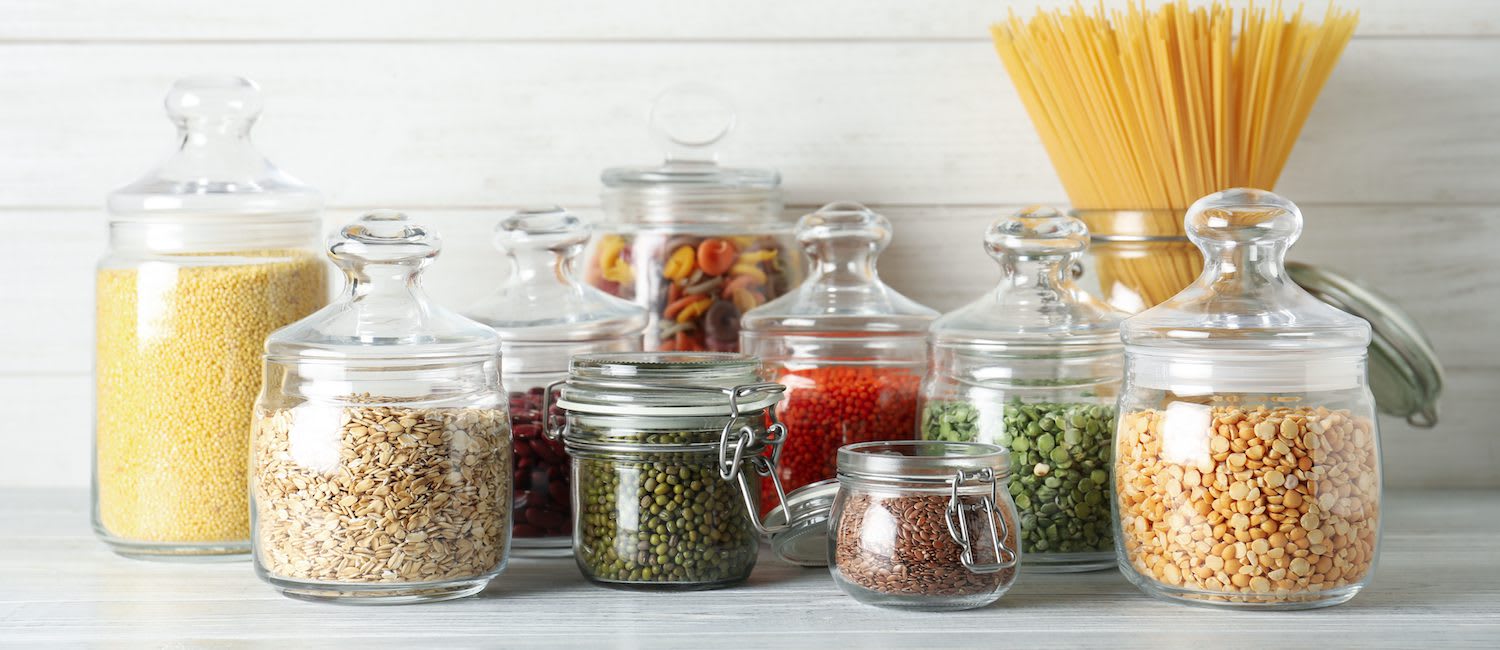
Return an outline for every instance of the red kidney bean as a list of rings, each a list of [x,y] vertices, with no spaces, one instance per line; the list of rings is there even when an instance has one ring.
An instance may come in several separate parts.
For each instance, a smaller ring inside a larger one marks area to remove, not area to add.
[[[554,441],[542,435],[541,400],[544,388],[536,387],[524,392],[513,392],[509,395],[515,464],[513,500],[514,525],[512,534],[517,538],[567,537],[571,535],[571,502],[568,465],[569,460],[560,441]]]

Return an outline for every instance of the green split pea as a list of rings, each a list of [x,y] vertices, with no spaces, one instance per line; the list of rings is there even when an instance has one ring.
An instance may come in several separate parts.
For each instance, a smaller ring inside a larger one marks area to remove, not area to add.
[[[923,411],[921,428],[924,439],[998,444],[1011,450],[1012,472],[1008,487],[1020,514],[1023,551],[1029,553],[1105,552],[1113,550],[1112,521],[1108,497],[1111,444],[1115,421],[1113,406],[1081,403],[1013,402],[1005,405],[1002,418],[1003,429],[998,436],[984,436],[991,427],[981,424],[979,409],[966,402],[930,402]]]
[[[579,500],[576,514],[579,539],[575,548],[577,562],[586,576],[598,582],[685,587],[723,586],[746,579],[754,565],[759,543],[736,483],[720,479],[715,452],[641,452],[603,455],[574,454],[575,484]],[[650,444],[671,443],[671,434],[651,434]],[[755,473],[748,461],[741,471]],[[692,438],[689,434],[682,434],[684,442]]]

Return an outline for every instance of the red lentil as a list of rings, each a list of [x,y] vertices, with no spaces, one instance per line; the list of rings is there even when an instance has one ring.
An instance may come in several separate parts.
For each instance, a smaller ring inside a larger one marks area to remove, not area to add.
[[[786,491],[836,476],[837,451],[841,446],[859,442],[916,439],[916,405],[921,376],[908,368],[885,368],[865,366],[828,366],[816,368],[785,371],[777,380],[788,387],[785,397],[778,407],[778,416],[788,429],[789,435],[782,449],[778,474]],[[772,481],[768,478],[763,481],[761,502],[763,513],[779,504]]]

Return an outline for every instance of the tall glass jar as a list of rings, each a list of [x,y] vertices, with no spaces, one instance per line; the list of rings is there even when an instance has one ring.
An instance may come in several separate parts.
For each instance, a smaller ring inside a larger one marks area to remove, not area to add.
[[[571,355],[638,350],[647,315],[643,308],[579,283],[574,274],[575,263],[591,233],[588,224],[558,207],[521,211],[501,221],[495,230],[495,245],[510,258],[511,276],[496,292],[467,310],[465,315],[494,328],[501,340],[502,380],[508,392],[515,462],[513,547],[517,555],[564,556],[571,552],[572,511],[570,497],[571,468],[562,442],[543,435],[542,396],[546,386],[567,376]]]
[[[1344,603],[1366,585],[1373,573],[1379,543],[1381,476],[1376,419],[1365,366],[1372,331],[1366,322],[1322,303],[1292,282],[1283,268],[1285,253],[1301,232],[1302,218],[1296,205],[1270,192],[1238,188],[1203,197],[1189,209],[1185,228],[1206,259],[1202,275],[1182,293],[1122,324],[1126,369],[1115,445],[1116,533],[1121,570],[1148,594],[1183,602],[1266,608],[1309,608]]]
[[[996,445],[934,441],[897,441],[853,444],[838,450],[838,487],[828,522],[829,570],[840,589],[861,602],[879,606],[934,611],[968,609],[990,605],[1013,585],[1021,554],[1016,524],[1017,514],[1005,488],[1010,464],[1006,451]]]
[[[1114,562],[1109,493],[1110,446],[1123,361],[1118,329],[1124,316],[1077,287],[1070,270],[1088,246],[1088,233],[1081,221],[1035,205],[992,223],[983,240],[988,253],[999,262],[1004,276],[995,290],[937,320],[931,329],[932,364],[922,389],[921,434],[928,440],[973,441],[996,444],[1010,449],[1012,477],[1008,487],[1019,511],[1022,545],[1027,555],[1026,569],[1042,571],[1083,571],[1112,567]]]
[[[333,304],[271,335],[265,343],[265,386],[256,407],[250,454],[253,557],[256,573],[286,596],[305,599],[390,604],[450,599],[475,594],[505,567],[511,534],[512,450],[506,398],[499,379],[500,341],[494,330],[431,303],[421,289],[420,275],[440,251],[438,235],[393,211],[376,211],[347,226],[332,238],[327,253],[347,275],[345,289]]]
[[[727,353],[619,353],[574,356],[570,377],[548,389],[566,415],[560,433],[573,459],[574,555],[581,572],[591,582],[611,587],[670,590],[719,588],[745,581],[757,561],[760,533],[771,533],[759,522],[754,477],[773,472],[776,452],[787,432],[774,418],[774,407],[784,387],[758,381],[755,358]]]
[[[643,341],[645,350],[678,351],[738,351],[740,315],[793,289],[803,278],[803,263],[792,241],[792,227],[784,218],[779,175],[775,170],[720,167],[715,150],[731,132],[735,117],[727,101],[714,90],[698,86],[676,87],[658,99],[650,116],[653,134],[666,152],[666,161],[660,166],[611,168],[603,171],[605,219],[585,264],[585,281],[607,293],[636,302],[647,309],[651,318]]]
[[[202,559],[240,557],[249,550],[249,518],[244,491],[252,407],[261,382],[260,350],[266,335],[327,303],[326,266],[315,250],[319,232],[320,195],[271,165],[250,143],[249,132],[263,105],[256,85],[242,78],[201,77],[178,80],[166,97],[166,110],[180,132],[178,150],[155,170],[109,195],[109,250],[98,266],[96,281],[95,421],[92,522],[95,532],[118,554],[140,558]]]
[[[879,280],[875,260],[893,237],[888,219],[856,203],[832,203],[800,219],[796,236],[813,265],[809,280],[796,290],[745,315],[740,339],[745,352],[762,358],[764,376],[787,387],[786,398],[777,406],[778,417],[797,433],[784,446],[778,472],[781,484],[788,490],[835,477],[838,448],[860,442],[916,438],[917,396],[927,361],[925,335],[937,312],[910,300]],[[762,483],[762,506],[766,511],[781,503],[770,480]]]

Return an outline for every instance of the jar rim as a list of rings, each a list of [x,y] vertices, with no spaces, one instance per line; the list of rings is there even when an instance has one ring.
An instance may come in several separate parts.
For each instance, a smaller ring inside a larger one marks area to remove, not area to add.
[[[925,440],[860,442],[839,448],[837,460],[839,478],[882,482],[889,481],[916,483],[951,483],[958,473],[990,469],[996,481],[1002,481],[1010,476],[1010,452],[1003,447],[986,443]]]

